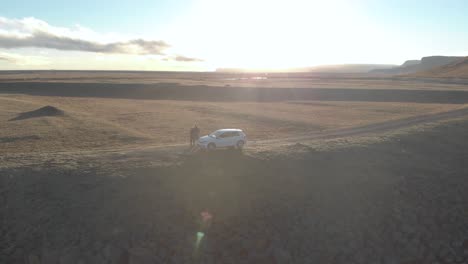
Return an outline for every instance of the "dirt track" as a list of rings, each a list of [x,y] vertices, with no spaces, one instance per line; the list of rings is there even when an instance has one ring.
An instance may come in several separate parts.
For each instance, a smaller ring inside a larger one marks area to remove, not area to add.
[[[430,115],[424,115],[408,118],[380,123],[363,126],[320,133],[275,140],[264,140],[252,142],[251,146],[255,146],[256,144],[287,143],[292,143],[303,140],[327,139],[360,135],[383,132],[417,125],[432,122],[443,121],[441,120],[456,118],[468,115],[468,108],[461,109]]]
[[[468,108],[463,108],[461,109],[430,115],[424,115],[403,119],[368,125],[364,126],[331,131],[326,131],[318,133],[310,134],[279,139],[267,140],[260,140],[250,141],[246,147],[246,150],[253,149],[257,147],[274,146],[287,144],[300,143],[304,141],[323,139],[330,139],[351,136],[355,136],[390,131],[422,124],[427,123],[434,122],[461,117],[468,115]],[[187,143],[177,143],[179,144],[161,145],[153,145],[130,148],[122,148],[101,150],[97,152],[113,153],[115,152],[122,153],[129,153],[138,154],[151,152],[153,150],[161,151],[180,152],[186,151]]]

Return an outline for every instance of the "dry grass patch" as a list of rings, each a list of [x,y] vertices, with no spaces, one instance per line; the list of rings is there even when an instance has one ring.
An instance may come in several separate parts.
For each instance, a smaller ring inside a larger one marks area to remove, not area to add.
[[[207,102],[87,98],[29,96],[25,95],[1,95],[0,100],[0,140],[1,152],[59,151],[69,151],[146,144],[166,144],[183,143],[187,140],[188,130],[195,122],[201,127],[203,134],[220,128],[233,127],[244,129],[251,140],[257,140],[287,137],[313,132],[333,130],[404,118],[419,115],[441,112],[463,107],[463,105],[434,104],[398,103],[298,101],[290,102]],[[12,120],[22,113],[36,110],[47,105],[63,111],[65,115],[53,116],[39,116],[22,120]]]

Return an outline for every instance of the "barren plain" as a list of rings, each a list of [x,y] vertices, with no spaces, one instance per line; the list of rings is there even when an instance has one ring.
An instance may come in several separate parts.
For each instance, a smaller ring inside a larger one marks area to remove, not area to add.
[[[2,72],[0,79],[0,263],[390,263],[464,263],[468,262],[467,177],[468,86],[463,79],[417,79],[358,75],[250,74],[116,72],[46,72]],[[246,131],[250,142],[244,151],[219,150],[207,153],[188,151],[188,130],[196,122],[205,134],[223,127],[238,127]]]

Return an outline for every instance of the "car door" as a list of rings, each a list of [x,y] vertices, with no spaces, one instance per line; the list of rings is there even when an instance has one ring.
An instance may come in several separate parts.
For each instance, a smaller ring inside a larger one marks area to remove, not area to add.
[[[232,132],[229,142],[230,140],[230,146],[236,146],[237,142],[241,139],[240,138],[239,132],[235,131]]]
[[[222,141],[222,147],[226,147],[235,146],[235,145],[237,141],[237,137],[238,133],[234,131],[228,131],[223,134]]]
[[[219,147],[224,147],[228,146],[229,140],[230,135],[229,132],[224,132],[217,136],[216,146]]]

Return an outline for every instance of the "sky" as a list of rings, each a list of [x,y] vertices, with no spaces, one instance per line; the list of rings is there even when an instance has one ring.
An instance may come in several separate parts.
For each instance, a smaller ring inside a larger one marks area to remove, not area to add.
[[[189,71],[209,71],[219,68],[279,69],[332,64],[400,64],[407,60],[433,55],[468,56],[468,0],[426,0],[217,0],[124,0],[120,1],[102,0],[85,0],[75,1],[53,0],[32,1],[22,0],[10,1],[2,0],[0,12],[0,70],[33,69],[84,70],[138,70]]]

